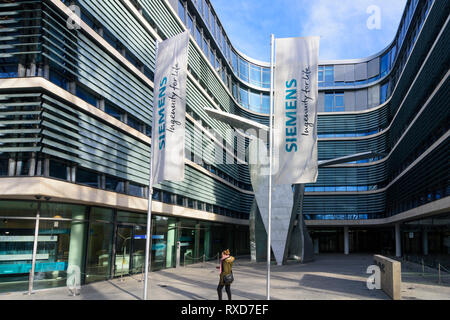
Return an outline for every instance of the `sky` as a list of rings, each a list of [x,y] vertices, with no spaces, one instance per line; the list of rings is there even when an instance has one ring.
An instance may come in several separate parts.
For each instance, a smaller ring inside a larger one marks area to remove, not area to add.
[[[249,57],[266,62],[270,62],[270,34],[274,34],[276,38],[310,36],[320,36],[319,60],[350,59],[363,58],[378,53],[393,41],[407,0],[210,0],[224,28],[234,47]]]

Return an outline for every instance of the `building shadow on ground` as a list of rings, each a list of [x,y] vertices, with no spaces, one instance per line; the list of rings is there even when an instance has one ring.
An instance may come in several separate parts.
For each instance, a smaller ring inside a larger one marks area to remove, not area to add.
[[[347,297],[351,298],[352,297],[360,299],[368,298],[366,299],[381,298],[388,299],[388,296],[379,290],[369,290],[366,286],[366,282],[362,281],[329,277],[319,275],[305,274],[299,282],[300,287],[305,287],[318,290],[330,291],[335,292],[338,294],[345,294],[344,298]]]

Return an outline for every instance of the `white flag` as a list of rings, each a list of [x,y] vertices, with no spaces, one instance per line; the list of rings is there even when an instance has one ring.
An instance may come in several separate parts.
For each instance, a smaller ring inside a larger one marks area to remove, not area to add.
[[[318,173],[317,138],[317,127],[318,69],[319,37],[306,37],[302,38],[292,38],[276,39],[275,59],[274,104],[274,184],[282,184],[312,183],[316,181]]]
[[[185,32],[166,40],[159,44],[156,65],[154,85],[154,102],[152,136],[152,142],[153,172],[152,171],[153,184],[157,184],[163,180],[180,181],[184,180],[185,116],[187,66],[188,52],[189,34],[186,30]]]

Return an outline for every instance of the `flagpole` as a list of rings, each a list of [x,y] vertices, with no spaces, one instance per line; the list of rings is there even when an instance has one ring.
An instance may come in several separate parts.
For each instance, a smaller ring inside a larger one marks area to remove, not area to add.
[[[148,296],[148,273],[151,266],[151,246],[150,248],[151,240],[151,226],[152,204],[152,196],[153,192],[152,188],[153,182],[153,154],[154,142],[152,138],[151,144],[150,165],[149,181],[148,192],[148,198],[147,221],[146,243],[145,258],[145,270],[144,287],[143,300],[147,300]],[[156,62],[158,51],[158,39],[155,42],[155,60]],[[155,109],[155,103],[154,106]],[[153,121],[154,124],[154,118]]]
[[[271,34],[271,79],[270,102],[270,108],[269,141],[269,178],[268,213],[268,227],[267,250],[267,300],[270,300],[270,272],[271,250],[271,220],[272,198],[272,174],[273,140],[273,103],[274,75],[274,34]]]

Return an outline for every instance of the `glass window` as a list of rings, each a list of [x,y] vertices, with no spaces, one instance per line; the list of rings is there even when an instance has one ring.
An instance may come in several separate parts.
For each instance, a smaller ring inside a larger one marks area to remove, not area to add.
[[[216,57],[215,64],[216,69],[219,69],[221,66],[220,61],[218,57]],[[225,78],[224,80],[225,76],[225,73],[223,71],[222,77],[223,80],[226,84]],[[222,69],[222,71],[226,70],[224,69]]]
[[[238,59],[236,53],[233,51],[231,51],[232,63],[233,68],[236,74],[238,74]]]
[[[269,68],[262,68],[262,87],[266,88],[270,88],[271,75],[270,70]]]
[[[132,212],[122,211],[118,211],[117,214],[117,222],[120,223],[135,223],[137,224],[146,225],[147,219],[147,215],[145,214]]]
[[[380,87],[380,103],[384,103],[387,99],[389,82],[388,82],[384,84]]]
[[[86,282],[89,283],[95,281],[108,279],[110,275],[110,263],[112,250],[112,246],[113,224],[109,223],[91,222],[89,228],[88,252],[86,274]]]
[[[114,218],[114,213],[112,209],[95,207],[91,207],[90,214],[90,221],[94,221],[99,222],[103,221],[104,222],[113,222]]]
[[[99,178],[100,178],[98,174],[92,171],[84,169],[85,168],[78,167],[76,171],[76,183],[82,184],[97,188],[99,187]]]
[[[147,137],[152,137],[152,129],[150,125],[145,125],[145,135],[149,136]]]
[[[130,51],[126,50],[125,53],[125,58],[131,63],[138,68],[140,67],[140,63],[139,63],[137,58],[135,57],[134,56]]]
[[[105,28],[103,30],[103,37],[112,47],[117,48],[118,44],[118,42],[114,35]]]
[[[80,98],[90,104],[94,106],[97,106],[97,99],[95,96],[84,89],[77,85],[76,88],[76,96]]]
[[[213,37],[216,38],[216,24],[214,16],[211,13],[211,25]]]
[[[141,131],[141,125],[140,121],[133,117],[129,115],[128,114],[127,120],[127,124],[131,127],[139,131]]]
[[[334,108],[334,94],[332,93],[325,93],[325,107],[324,105],[325,112],[332,112]]]
[[[187,15],[187,27],[191,33],[192,35],[193,31],[193,19],[189,13]]]
[[[59,73],[51,69],[50,70],[50,81],[53,83],[66,90],[68,89],[68,83],[66,78]],[[0,73],[0,77],[2,77],[1,74],[1,70]],[[0,71],[2,68],[4,67],[0,67]]]
[[[270,112],[270,95],[264,94],[262,96],[262,105],[261,112],[269,114]]]
[[[255,85],[261,87],[261,67],[250,64],[250,83]]]
[[[8,65],[3,63],[2,64],[0,67],[0,78],[4,78],[17,77],[18,75],[17,68],[18,70],[17,65],[13,64]]]
[[[236,83],[233,82],[232,85],[232,91],[233,95],[236,100],[240,100],[238,98],[237,90],[237,86]]]
[[[128,194],[133,196],[142,197],[143,197],[143,189],[145,189],[141,186],[133,183],[129,183],[129,190]]]
[[[341,112],[339,111],[344,111],[344,94],[343,92],[341,93],[335,93],[335,106],[334,111]]]
[[[162,202],[170,204],[173,204],[174,203],[173,198],[174,198],[172,194],[168,192],[163,191],[162,194]]]
[[[209,56],[209,52],[208,43],[206,38],[203,38],[203,51],[207,57]]]
[[[6,157],[2,156],[1,158],[0,156],[0,176],[6,176],[8,175],[9,159]]]
[[[239,89],[240,95],[240,101],[243,106],[248,108],[249,103],[248,100],[248,90],[243,88],[241,88]]]
[[[200,30],[197,26],[195,29],[195,37],[196,41],[200,48],[202,48],[202,38]]]
[[[105,103],[105,112],[109,115],[117,119],[117,120],[121,120],[122,118],[122,113],[120,109],[108,103]]]
[[[115,177],[109,176],[107,175],[105,178],[105,190],[117,192],[122,193],[124,192],[124,181],[121,180]]]
[[[37,208],[37,202],[17,201],[8,201],[0,200],[0,216],[28,217],[35,217]]]
[[[380,67],[380,73],[381,77],[382,77],[388,73],[389,69],[389,52],[388,52],[381,58]]]
[[[180,0],[178,3],[178,13],[182,21],[186,24],[185,17],[185,9],[182,1]]]
[[[318,69],[318,82],[323,82],[324,80],[324,68],[323,66],[319,66]]]
[[[248,82],[249,80],[248,76],[249,70],[248,64],[245,60],[241,59],[239,59],[239,75],[242,80]]]
[[[250,91],[249,101],[250,109],[257,112],[260,112],[261,106],[261,98],[260,94],[252,91]]]
[[[391,50],[390,53],[390,61],[392,66],[395,60],[397,51],[396,50],[397,46],[395,45],[394,45]]]
[[[183,206],[184,204],[184,197],[183,197],[180,195],[176,195],[176,204],[179,206]]]
[[[152,195],[152,199],[156,201],[161,201],[161,191],[154,188],[153,191]]]
[[[152,253],[151,259],[152,263],[151,270],[154,271],[161,269],[175,266],[176,257],[175,240],[177,231],[175,219],[158,216],[152,216]],[[137,270],[140,274],[142,271],[142,265],[145,265],[145,241],[142,241],[141,258],[141,270]],[[147,230],[143,230],[144,235]]]
[[[224,34],[223,33],[222,38],[223,45],[225,49],[225,55],[230,62],[231,60],[231,58],[230,47],[227,41],[226,42],[226,38]]]
[[[10,291],[25,291],[28,287],[29,272],[31,264],[31,259],[33,251],[33,245],[35,224],[35,220],[7,219],[0,219],[0,236],[4,239],[0,243],[0,256],[2,259],[0,266],[0,288],[1,292]],[[31,215],[36,216],[36,208],[34,208]],[[9,202],[0,202],[0,207]],[[0,212],[3,214],[10,212]],[[38,239],[43,239],[40,235]]]
[[[334,82],[334,67],[332,66],[326,66],[325,69],[325,82],[330,83],[330,82]]]
[[[50,159],[49,164],[49,176],[52,177],[60,179],[67,180],[67,165],[62,162],[54,160],[55,159]]]
[[[215,57],[213,49],[211,47],[209,56],[211,64],[213,67],[214,69],[215,67]]]
[[[203,0],[204,4],[203,2],[203,11],[205,19],[206,24],[209,25],[209,12],[210,10],[208,5],[205,0]]]

